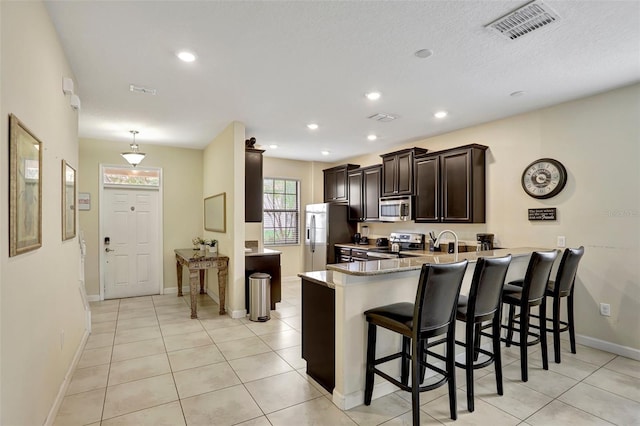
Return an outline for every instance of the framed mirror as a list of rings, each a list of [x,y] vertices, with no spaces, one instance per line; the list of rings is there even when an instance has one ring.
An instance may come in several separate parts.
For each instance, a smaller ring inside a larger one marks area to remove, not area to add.
[[[62,241],[74,238],[76,235],[76,170],[68,164],[65,160],[62,160]]]
[[[221,194],[214,195],[204,199],[204,226],[205,230],[217,232],[226,232],[226,193],[219,193]]]

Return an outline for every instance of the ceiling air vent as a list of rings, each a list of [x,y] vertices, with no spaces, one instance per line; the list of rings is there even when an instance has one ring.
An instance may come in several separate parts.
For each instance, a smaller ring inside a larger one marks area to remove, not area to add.
[[[132,92],[141,93],[145,94],[156,95],[157,93],[156,89],[143,87],[130,84],[130,91]]]
[[[389,122],[394,120],[398,118],[398,117],[399,116],[390,114],[382,113],[378,113],[367,117],[367,118],[382,122]]]
[[[558,21],[560,18],[558,14],[540,0],[535,0],[487,25],[486,28],[496,31],[503,37],[510,40],[514,40],[541,28]]]

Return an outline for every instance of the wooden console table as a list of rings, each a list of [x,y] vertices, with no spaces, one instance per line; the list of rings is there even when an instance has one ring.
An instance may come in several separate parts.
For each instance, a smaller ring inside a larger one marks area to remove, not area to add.
[[[178,297],[183,296],[182,291],[182,276],[183,266],[186,265],[189,270],[189,277],[191,304],[191,319],[197,319],[197,297],[196,295],[198,284],[200,284],[200,294],[205,294],[204,289],[204,273],[206,269],[217,268],[218,272],[219,298],[220,309],[219,313],[222,315],[226,313],[225,308],[225,294],[228,278],[228,263],[229,259],[227,256],[213,255],[207,251],[203,251],[190,249],[175,249],[178,285]]]

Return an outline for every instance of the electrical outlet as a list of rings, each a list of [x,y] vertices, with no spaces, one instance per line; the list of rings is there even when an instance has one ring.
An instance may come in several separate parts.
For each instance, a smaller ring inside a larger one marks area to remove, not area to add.
[[[62,350],[64,346],[64,342],[65,334],[64,329],[62,329],[60,335],[60,349]]]
[[[566,240],[565,236],[557,236],[557,247],[562,248],[566,247]]]
[[[600,314],[603,316],[611,316],[611,311],[610,304],[604,303],[600,303]]]

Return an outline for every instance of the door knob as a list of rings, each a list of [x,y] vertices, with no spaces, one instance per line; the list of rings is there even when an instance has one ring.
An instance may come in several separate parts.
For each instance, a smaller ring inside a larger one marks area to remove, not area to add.
[[[107,247],[106,249],[105,247],[105,252],[111,252],[115,251],[115,249],[111,249]]]

